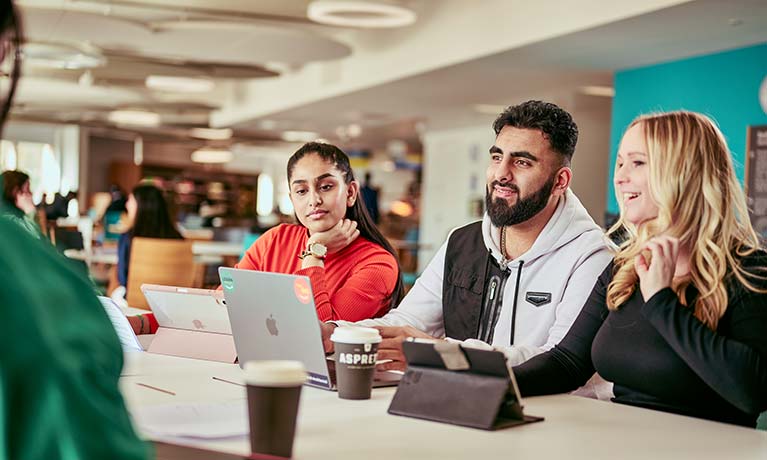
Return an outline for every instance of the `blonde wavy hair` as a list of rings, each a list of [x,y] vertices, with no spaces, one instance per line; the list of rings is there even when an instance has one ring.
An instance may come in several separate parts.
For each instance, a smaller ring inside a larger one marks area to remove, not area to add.
[[[725,278],[732,275],[749,290],[763,292],[748,280],[766,278],[744,269],[739,260],[759,249],[760,244],[757,235],[751,225],[743,191],[735,175],[730,153],[723,135],[711,118],[687,110],[640,116],[629,127],[641,125],[646,143],[649,169],[648,182],[651,197],[658,206],[658,217],[640,224],[638,228],[625,220],[622,201],[617,188],[616,193],[621,211],[621,218],[607,233],[625,230],[629,237],[619,246],[614,262],[614,275],[607,291],[607,308],[614,310],[627,301],[638,287],[638,276],[634,267],[635,258],[647,241],[662,233],[679,238],[681,245],[690,248],[690,274],[672,285],[683,306],[688,306],[685,290],[691,284],[700,292],[693,306],[695,316],[714,331],[729,305]]]

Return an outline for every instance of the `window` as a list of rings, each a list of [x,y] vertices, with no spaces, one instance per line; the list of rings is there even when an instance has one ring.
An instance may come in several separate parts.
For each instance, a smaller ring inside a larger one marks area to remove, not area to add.
[[[267,216],[271,215],[273,211],[274,191],[273,179],[267,174],[260,174],[258,178],[257,193],[257,214],[260,216]]]

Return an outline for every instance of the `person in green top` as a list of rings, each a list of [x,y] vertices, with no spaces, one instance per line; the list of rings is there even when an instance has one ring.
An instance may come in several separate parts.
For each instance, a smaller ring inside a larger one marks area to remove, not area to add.
[[[49,244],[34,236],[12,221],[0,218],[0,273],[4,274],[0,288],[0,335],[4,338],[0,351],[0,460],[85,459],[143,460],[153,456],[152,448],[136,436],[118,387],[118,381],[123,363],[123,355],[115,332],[102,306],[94,294],[86,277],[71,268],[70,263]],[[17,18],[11,0],[0,0],[0,61],[11,60],[10,84],[1,88],[7,95],[0,94],[0,127],[5,119],[19,74],[20,46]]]
[[[41,237],[42,235],[38,226],[34,221],[32,216],[36,210],[32,197],[32,193],[30,187],[30,178],[26,173],[15,170],[10,171],[4,171],[0,176],[4,184],[0,189],[3,193],[0,197],[0,218],[12,221],[16,223],[35,237]]]
[[[150,453],[149,446],[137,439],[117,385],[123,363],[123,355],[114,329],[86,278],[71,268],[70,263],[51,246],[32,236],[12,222],[0,219],[0,272],[5,274],[0,290],[0,309],[3,319],[0,323],[0,333],[6,344],[0,348],[0,459],[146,459]]]

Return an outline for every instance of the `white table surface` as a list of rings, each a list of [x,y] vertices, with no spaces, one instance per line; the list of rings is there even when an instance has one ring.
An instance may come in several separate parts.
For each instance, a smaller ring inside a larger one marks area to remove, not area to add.
[[[708,459],[767,459],[767,432],[568,395],[526,398],[525,413],[546,417],[543,422],[492,432],[390,415],[386,411],[395,388],[374,389],[372,399],[365,401],[341,401],[334,392],[303,387],[293,456],[298,459],[391,459],[408,458],[431,459],[485,458],[536,459],[677,459],[681,458]],[[242,379],[239,366],[143,353],[129,355],[121,384],[129,409],[161,404],[182,403],[221,402],[246,398],[244,387],[214,380],[213,376],[233,380]],[[246,436],[227,440],[199,441],[195,445],[240,454],[248,454],[249,446]],[[174,396],[136,385],[140,382],[176,392]]]

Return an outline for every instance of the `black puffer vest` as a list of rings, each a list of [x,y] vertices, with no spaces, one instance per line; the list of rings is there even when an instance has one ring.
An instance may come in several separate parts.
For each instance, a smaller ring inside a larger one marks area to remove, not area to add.
[[[457,340],[478,339],[491,344],[494,331],[502,307],[504,287],[510,274],[509,270],[502,270],[484,242],[482,232],[482,222],[480,221],[455,230],[449,238],[445,257],[444,279],[442,296],[443,314],[446,336]]]

